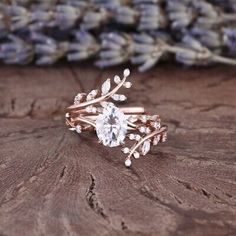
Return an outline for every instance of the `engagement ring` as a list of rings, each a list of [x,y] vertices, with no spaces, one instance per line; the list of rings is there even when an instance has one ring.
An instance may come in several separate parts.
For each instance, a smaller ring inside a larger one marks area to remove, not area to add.
[[[101,89],[93,90],[87,94],[83,93],[77,94],[74,100],[74,104],[67,108],[66,119],[66,124],[70,126],[70,130],[75,131],[79,134],[86,131],[95,131],[97,135],[99,142],[105,146],[110,147],[122,146],[121,151],[126,154],[125,164],[127,167],[131,166],[131,159],[132,157],[136,159],[140,157],[140,155],[145,155],[149,152],[152,145],[156,145],[161,142],[165,142],[167,138],[167,126],[162,126],[160,118],[158,115],[147,115],[143,107],[118,107],[110,101],[117,102],[123,102],[127,99],[125,95],[117,93],[122,88],[130,89],[132,85],[127,79],[130,74],[129,69],[125,69],[123,73],[123,79],[116,75],[114,77],[112,82],[109,78],[102,84]],[[130,145],[131,141],[134,145]]]

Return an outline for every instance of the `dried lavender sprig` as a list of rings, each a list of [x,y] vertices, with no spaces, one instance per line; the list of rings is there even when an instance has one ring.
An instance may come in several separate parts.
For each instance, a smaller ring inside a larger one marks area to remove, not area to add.
[[[87,59],[95,56],[99,51],[101,47],[101,46],[93,36],[94,35],[92,35],[85,31],[81,31],[81,30],[75,32],[75,41],[74,41],[70,43],[69,44],[67,52],[67,56],[66,56],[68,61],[78,61]]]
[[[107,8],[95,5],[87,4],[75,6],[68,4],[59,4],[47,10],[41,9],[29,9],[23,6],[15,5],[2,5],[0,15],[0,30],[3,31],[10,30],[12,32],[23,28],[36,29],[41,29],[47,27],[69,28],[79,26],[85,29],[92,29],[100,27],[105,24],[108,24],[111,20],[120,24],[137,27],[138,30],[151,30],[161,28],[165,28],[167,25],[167,19],[162,9],[156,4],[147,4],[143,3],[141,4],[137,4],[132,7],[128,6],[119,6],[107,9]]]
[[[7,64],[21,64],[21,65],[30,63],[33,59],[34,53],[33,45],[31,44],[26,43],[25,41],[18,37],[13,35],[9,35],[8,37],[9,41],[4,43],[0,45],[0,59],[6,63]]]
[[[211,51],[202,45],[199,41],[188,35],[186,35],[183,39],[181,43],[179,45],[170,47],[168,51],[170,51],[176,54],[176,60],[181,62],[187,65],[205,65],[213,63],[221,63],[225,64],[236,65],[236,60],[234,59],[224,57],[216,54]]]
[[[130,35],[125,33],[115,33],[111,32],[102,35],[101,39],[102,45],[101,51],[99,53],[99,58],[96,65],[102,68],[123,63],[130,61],[132,64],[136,64],[140,65],[139,68],[140,71],[144,71],[150,68],[156,64],[166,52],[165,47],[170,40],[168,35],[160,32],[156,32],[151,35],[145,34],[144,33],[138,34],[134,34]]]
[[[2,4],[1,9],[2,7],[0,22],[1,29],[13,31],[23,28],[34,28],[53,27],[68,28],[78,26],[78,22],[81,22],[80,26],[86,29],[91,29],[100,27],[113,21],[120,24],[134,27],[138,30],[154,30],[167,27],[170,19],[173,29],[180,29],[183,31],[184,28],[194,25],[198,27],[209,28],[213,26],[229,22],[236,22],[236,15],[224,12],[219,8],[203,0],[177,0],[167,0],[167,5],[165,9],[158,1],[147,0],[143,1],[132,0],[132,4],[127,3],[122,5],[119,1],[114,3],[114,1],[106,2],[108,1],[95,1],[91,2],[81,1],[76,2],[72,0],[63,4],[52,5],[49,9],[45,10],[40,8],[31,9],[20,5],[16,5]]]
[[[33,43],[34,47],[35,55],[37,56],[36,63],[38,65],[46,65],[44,64],[50,65],[56,62],[60,59],[64,57],[67,52],[68,52],[70,43],[66,41],[60,42],[59,42],[52,38],[42,34],[35,32],[34,31],[31,35],[31,39]]]
[[[111,33],[106,35],[106,42],[99,54],[100,58],[96,64],[100,67],[106,67],[126,62],[130,60],[134,64],[139,64],[139,71],[143,72],[151,68],[168,53],[172,53],[176,55],[176,60],[184,64],[189,65],[203,65],[210,64],[215,62],[227,64],[236,65],[236,60],[224,57],[216,54],[205,47],[198,41],[192,37],[188,36],[184,37],[181,44],[171,43],[171,39],[165,34],[161,32],[156,32],[152,35],[144,34],[135,34],[130,37],[124,33],[120,34],[115,34]],[[115,39],[121,36],[124,41],[122,44],[115,43]]]
[[[236,22],[236,15],[229,13],[225,12],[219,7],[214,5],[209,2],[202,0],[167,0],[167,5],[166,10],[171,23],[172,28],[175,29],[184,31],[185,28],[194,26],[204,28],[211,28],[215,26],[225,24],[229,22]]]
[[[48,36],[33,31],[30,36],[31,40],[27,42],[20,38],[12,35],[8,37],[8,41],[0,44],[0,58],[6,63],[24,64],[31,62],[34,57],[37,65],[46,65],[54,63],[63,57],[70,61],[72,60],[77,61],[84,60],[93,57],[97,59],[95,64],[100,67],[106,67],[121,64],[127,62],[139,65],[139,70],[144,71],[152,67],[165,56],[169,54],[176,54],[176,60],[187,65],[197,65],[208,64],[216,62],[233,65],[236,65],[236,59],[227,58],[216,54],[202,45],[199,41],[188,35],[184,37],[181,43],[175,43],[166,33],[157,31],[149,34],[143,33],[130,34],[122,32],[102,33],[97,41],[92,34],[86,32],[76,31],[74,40],[60,41]]]
[[[76,27],[80,26],[85,29],[92,29],[101,27],[106,24],[113,22],[127,26],[131,26],[137,30],[153,30],[167,28],[170,20],[172,28],[180,31],[185,32],[186,28],[192,27],[205,28],[211,28],[217,25],[221,25],[230,22],[236,22],[236,15],[224,12],[220,8],[215,6],[204,0],[167,0],[167,4],[165,8],[158,1],[148,0],[131,0],[131,2],[120,2],[119,0],[107,1],[95,0],[87,1],[77,0],[79,1],[71,0],[66,2],[61,0],[62,4],[52,5],[49,9],[39,8],[28,8],[20,5],[10,4],[1,4],[0,19],[0,31],[4,32],[8,31],[13,32],[20,29],[24,29],[28,28],[32,30],[38,30],[47,27],[58,27],[62,29]],[[45,3],[42,0],[38,2]]]
[[[236,26],[235,28],[227,27],[228,28],[224,28],[224,34],[223,38],[224,44],[225,45],[229,48],[229,52],[231,52],[228,54],[234,55],[236,58]]]
[[[121,2],[118,0],[111,1],[103,0],[92,0],[92,3],[107,5],[103,13],[104,8],[93,8],[90,2],[69,0],[66,5],[59,5],[57,11],[58,15],[54,16],[49,14],[44,10],[36,11],[35,20],[31,22],[31,16],[24,18],[26,11],[16,6],[12,11],[13,19],[15,19],[12,29],[15,30],[28,27],[28,30],[33,32],[37,29],[43,30],[44,27],[50,27],[54,28],[60,25],[61,29],[73,27],[81,16],[82,22],[80,26],[87,29],[98,27],[106,23],[106,21],[112,17],[117,17],[121,13],[120,22],[126,25],[132,25],[139,30],[143,29],[138,27],[144,23],[143,30],[162,27],[158,23],[160,15],[156,14],[158,12],[153,4],[157,4],[157,1],[147,0],[132,0],[132,4],[140,4],[133,8],[130,7],[131,2]],[[99,42],[86,40],[96,46],[93,47],[83,42],[73,42],[73,46],[70,46],[71,42],[59,42],[55,39],[51,40],[40,40],[38,41],[32,37],[32,44],[35,45],[37,58],[36,63],[52,63],[67,55],[67,60],[79,60],[96,55],[100,51],[100,59],[96,64],[101,66],[117,64],[130,60],[134,63],[139,63],[144,64],[140,70],[144,70],[155,64],[168,50],[165,49],[163,53],[160,53],[164,47],[160,37],[156,37],[152,45],[145,45],[134,39],[135,35],[124,34],[126,38],[130,38],[126,46],[125,50],[121,50],[123,46],[117,51],[107,51],[106,44],[111,45],[115,43],[112,40],[101,37]],[[208,50],[215,54],[220,53],[224,46],[231,47],[235,45],[224,39],[229,38],[232,42],[232,35],[229,37],[229,31],[222,32],[214,27],[214,25],[196,24],[192,19],[192,22],[181,28],[182,34],[179,39],[184,39],[185,35],[193,36],[196,39],[201,42],[202,46],[206,46]],[[216,15],[214,11],[217,9],[203,0],[198,1],[182,0],[178,1],[172,0],[167,1],[174,3],[173,12],[177,7],[180,12],[187,7],[197,12],[204,19],[205,16],[214,18]],[[149,20],[146,13],[153,13],[152,17],[153,21]],[[137,9],[139,7],[144,10],[143,19],[142,23],[142,11],[138,12]],[[145,51],[145,47],[154,52],[150,58],[150,52]],[[3,34],[7,32],[2,21]],[[87,11],[88,5],[92,9],[92,11]],[[144,55],[139,55],[141,49]],[[205,13],[210,10],[209,16]],[[81,45],[86,49],[82,51]],[[112,3],[116,2],[116,8]],[[23,17],[17,17],[19,13]],[[153,10],[148,6],[153,6]],[[116,15],[111,15],[114,11]],[[228,19],[232,20],[232,17],[228,17]],[[106,13],[109,8],[109,14]],[[232,61],[225,60],[229,63]],[[147,5],[142,3],[150,3]],[[205,23],[202,19],[201,23]],[[44,51],[40,51],[41,47]],[[37,18],[42,20],[37,21]],[[180,13],[179,17],[182,17]],[[149,22],[155,22],[152,24]],[[119,22],[118,18],[116,21]]]

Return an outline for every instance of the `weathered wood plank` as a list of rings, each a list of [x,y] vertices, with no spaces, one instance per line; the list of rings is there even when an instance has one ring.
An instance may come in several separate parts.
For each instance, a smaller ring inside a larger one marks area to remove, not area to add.
[[[132,169],[126,169],[123,163],[124,157],[119,148],[111,149],[98,145],[94,134],[86,134],[81,137],[68,131],[64,124],[64,109],[72,100],[77,91],[91,89],[107,77],[122,72],[122,67],[101,72],[85,64],[83,67],[67,66],[45,68],[25,67],[0,67],[0,105],[0,235],[144,235],[234,235],[236,231],[236,161],[235,157],[236,123],[236,101],[235,97],[236,69],[223,67],[204,69],[185,69],[170,65],[162,66],[144,74],[133,73],[131,78],[134,85],[128,96],[131,105],[144,105],[149,112],[157,111],[169,127],[169,141],[153,149],[150,155],[133,162]]]

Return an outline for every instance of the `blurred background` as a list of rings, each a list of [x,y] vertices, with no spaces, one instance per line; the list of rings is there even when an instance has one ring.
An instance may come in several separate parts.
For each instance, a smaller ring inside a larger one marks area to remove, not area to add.
[[[218,63],[236,65],[236,0],[224,1],[214,0],[85,0],[5,0],[0,3],[0,60],[7,64],[24,64],[34,63],[38,65],[50,65],[62,60],[77,62],[85,61],[91,59],[97,67],[102,68],[127,63],[137,65],[139,71],[143,72],[155,66],[161,61],[171,61],[175,60],[179,63],[192,66],[207,65]]]

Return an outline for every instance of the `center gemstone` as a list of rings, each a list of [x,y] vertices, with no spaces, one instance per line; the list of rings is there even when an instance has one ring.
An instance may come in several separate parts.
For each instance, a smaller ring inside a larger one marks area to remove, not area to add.
[[[103,109],[103,113],[99,115],[98,116],[96,120],[96,131],[98,138],[103,144],[105,146],[113,147],[118,146],[124,141],[126,133],[127,133],[127,121],[123,112],[122,112],[112,103],[107,103],[104,107]]]

